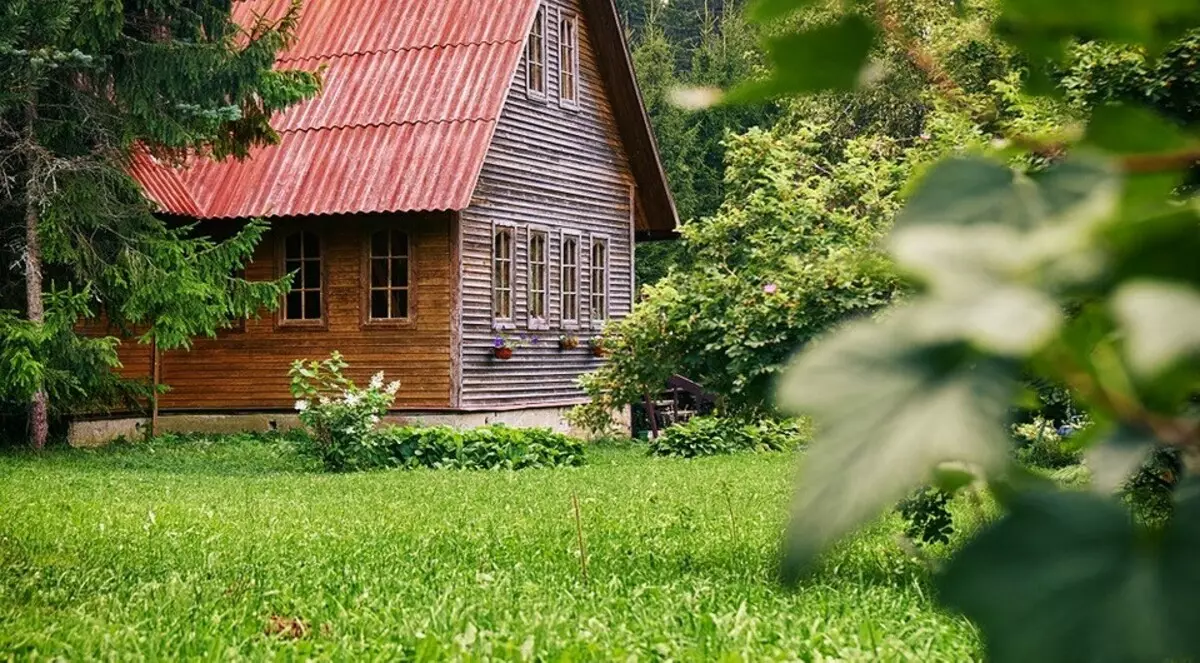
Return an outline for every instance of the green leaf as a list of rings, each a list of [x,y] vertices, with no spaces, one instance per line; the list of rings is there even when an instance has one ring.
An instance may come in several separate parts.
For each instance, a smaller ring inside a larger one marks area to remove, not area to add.
[[[1072,38],[1105,40],[1156,47],[1183,32],[1188,25],[1193,25],[1199,12],[1194,0],[1060,0],[1053,2],[1042,0],[1003,0],[997,29],[1003,34],[1009,35],[1028,53],[1044,51],[1047,44],[1058,44]]]
[[[1170,530],[1158,547],[1136,530],[1127,510],[1115,500],[1093,494],[1073,492],[1031,492],[1015,497],[1009,515],[980,534],[954,558],[938,581],[941,601],[972,619],[983,631],[989,660],[999,662],[1084,661],[1145,662],[1192,658],[1197,654],[1195,596],[1200,590],[1195,554],[1200,541],[1200,519],[1193,505],[1181,506]]]
[[[898,219],[890,241],[892,253],[900,265],[926,281],[935,292],[961,298],[972,297],[999,284],[1027,284],[1041,288],[1085,281],[1102,270],[1104,256],[1096,240],[1097,230],[1117,209],[1121,179],[1109,162],[1096,159],[1075,159],[1061,163],[1034,177],[1022,175],[997,162],[980,158],[951,158],[930,169]]]
[[[748,17],[755,22],[764,23],[784,18],[813,4],[815,0],[756,0],[748,7]]]
[[[1098,492],[1110,494],[1120,489],[1133,474],[1145,461],[1154,446],[1152,433],[1123,426],[1107,435],[1085,452],[1085,463],[1092,473],[1092,488]]]
[[[780,390],[781,407],[813,415],[820,431],[804,462],[786,545],[783,572],[786,580],[797,581],[826,546],[887,509],[916,487],[930,483],[940,464],[957,461],[989,471],[1004,467],[1007,461],[1009,446],[1003,423],[1016,383],[1009,365],[974,354],[960,344],[932,346],[912,338],[908,331],[917,308],[898,311],[882,324],[866,320],[852,324],[800,355],[786,374]]]
[[[766,45],[767,55],[772,65],[772,72],[769,78],[744,84],[733,90],[726,98],[726,103],[749,103],[771,98],[826,90],[849,91],[855,88],[866,65],[876,37],[876,31],[872,24],[858,16],[848,16],[834,24],[770,39]]]
[[[1150,110],[1134,106],[1118,105],[1105,105],[1094,110],[1084,142],[1103,150],[1118,154],[1138,154],[1168,152],[1187,148],[1196,144],[1196,139],[1188,135],[1178,126]]]
[[[1157,281],[1136,281],[1122,286],[1114,296],[1112,303],[1113,310],[1125,333],[1125,352],[1132,369],[1144,377],[1155,376],[1179,362],[1200,352],[1200,291],[1186,285]]]

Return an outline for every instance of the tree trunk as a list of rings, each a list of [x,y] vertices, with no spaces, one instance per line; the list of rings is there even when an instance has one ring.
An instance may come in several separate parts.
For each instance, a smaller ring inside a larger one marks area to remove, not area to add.
[[[31,322],[41,325],[45,322],[40,238],[38,232],[39,211],[38,206],[38,192],[41,166],[39,157],[31,151],[32,157],[29,166],[29,181],[25,190],[26,206],[25,214],[26,238],[25,265],[27,318]],[[47,393],[41,384],[32,399],[29,411],[29,425],[32,446],[39,451],[45,448],[49,431]],[[36,118],[36,100],[29,105],[26,113],[28,137],[31,147],[36,138],[34,132],[34,122]]]
[[[159,435],[159,387],[161,380],[161,367],[162,357],[157,342],[156,338],[152,340],[151,349],[151,379],[152,383],[151,404],[151,426],[150,435],[153,439]]]

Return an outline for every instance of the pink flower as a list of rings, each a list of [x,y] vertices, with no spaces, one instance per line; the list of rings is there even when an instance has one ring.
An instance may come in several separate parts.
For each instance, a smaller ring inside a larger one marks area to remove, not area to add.
[[[767,283],[763,288],[763,292],[769,295],[777,294],[778,288],[777,284],[773,283]]]

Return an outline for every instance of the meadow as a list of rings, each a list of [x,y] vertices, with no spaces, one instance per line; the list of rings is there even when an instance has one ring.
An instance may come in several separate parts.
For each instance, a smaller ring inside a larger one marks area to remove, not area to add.
[[[821,573],[793,592],[777,585],[775,565],[797,458],[785,453],[743,454],[693,460],[649,458],[642,447],[607,446],[589,449],[587,467],[512,472],[423,470],[331,475],[315,472],[280,442],[222,441],[150,443],[107,450],[0,456],[0,659],[188,659],[477,660],[806,660],[961,661],[980,657],[979,639],[971,624],[934,606],[927,567],[902,550],[898,517],[887,518],[831,553]],[[586,568],[578,544],[583,529]]]

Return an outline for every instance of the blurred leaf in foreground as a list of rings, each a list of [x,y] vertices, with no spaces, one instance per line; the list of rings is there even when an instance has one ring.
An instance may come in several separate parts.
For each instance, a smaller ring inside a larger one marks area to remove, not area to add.
[[[1066,661],[1158,662],[1175,657],[1186,659],[1200,654],[1200,613],[1194,609],[1195,596],[1200,595],[1200,571],[1193,559],[1200,542],[1200,505],[1194,497],[1182,501],[1170,530],[1158,541],[1135,528],[1127,509],[1113,499],[1088,493],[1034,492],[1016,495],[1007,516],[968,544],[949,565],[938,584],[943,601],[975,621],[987,635],[988,658],[999,663]]]
[[[783,574],[787,581],[796,582],[827,545],[878,515],[915,488],[931,481],[939,464],[958,461],[990,471],[1005,467],[1009,447],[1002,422],[1016,385],[1013,370],[1003,361],[979,357],[965,342],[928,344],[909,334],[911,318],[925,314],[909,307],[895,312],[883,323],[867,320],[855,322],[801,355],[786,375],[781,390],[781,406],[815,416],[820,436],[805,458],[785,550]]]
[[[1200,291],[1186,285],[1153,281],[1137,281],[1123,286],[1114,296],[1113,309],[1126,333],[1125,347],[1129,362],[1135,371],[1146,377],[1157,375],[1179,361],[1200,353]]]
[[[766,44],[767,55],[773,65],[771,76],[764,80],[748,82],[732,91],[725,99],[732,103],[744,103],[793,94],[828,90],[849,91],[857,86],[875,42],[876,30],[870,23],[858,16],[848,16],[834,24],[770,39]]]

